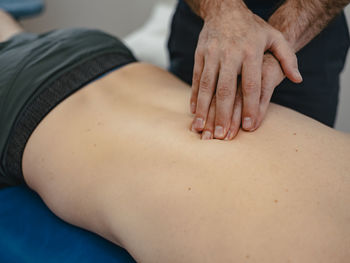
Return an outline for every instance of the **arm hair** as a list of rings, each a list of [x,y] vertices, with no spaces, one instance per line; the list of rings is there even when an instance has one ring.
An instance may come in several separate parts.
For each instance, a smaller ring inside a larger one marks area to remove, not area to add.
[[[350,0],[288,0],[270,17],[269,22],[272,26],[281,31],[294,50],[298,51],[308,43],[322,31],[336,15],[338,15],[350,1]]]

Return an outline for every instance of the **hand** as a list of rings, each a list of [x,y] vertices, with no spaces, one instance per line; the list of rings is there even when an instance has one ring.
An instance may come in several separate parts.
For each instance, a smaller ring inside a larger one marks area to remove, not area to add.
[[[242,102],[243,104],[242,97],[241,86],[239,85],[238,87],[236,97],[235,95],[234,109],[229,130],[225,138],[225,140],[231,140],[236,137],[239,131],[241,124],[241,120]],[[215,115],[216,109],[216,99],[215,94],[211,103],[208,116],[207,121],[202,133],[201,138],[203,140],[209,140],[214,138]]]
[[[270,53],[265,54],[263,60],[262,75],[261,98],[260,96],[259,112],[254,130],[258,128],[263,121],[265,116],[274,90],[282,81],[285,77],[282,71],[279,63],[277,59]],[[231,140],[236,137],[239,131],[241,125],[241,121],[242,105],[243,105],[242,98],[242,94],[241,85],[239,82],[237,92],[235,98],[233,113],[231,121],[227,135],[225,136],[225,140]],[[204,140],[214,139],[213,138],[215,122],[216,102],[216,96],[214,95],[213,99],[212,99],[206,124],[203,130],[201,138]]]
[[[285,76],[281,68],[278,60],[270,53],[266,53],[263,58],[262,77],[261,93],[260,97],[259,108],[259,112],[255,126],[253,130],[259,128],[265,117],[272,96],[275,88],[284,80]]]
[[[283,69],[284,74],[291,80],[300,83],[302,79],[298,70],[297,60],[295,55],[280,32],[273,28],[260,18],[249,11],[247,7],[242,5],[226,9],[221,6],[219,15],[208,15],[205,19],[204,27],[200,35],[195,57],[191,102],[191,110],[195,115],[192,127],[196,132],[202,132],[206,124],[212,98],[216,93],[215,125],[214,138],[224,139],[230,127],[231,120],[234,113],[234,105],[237,88],[237,76],[241,73],[243,105],[242,111],[243,129],[250,131],[254,130],[259,122],[260,100],[261,94],[262,66],[264,53],[268,50],[277,58]]]

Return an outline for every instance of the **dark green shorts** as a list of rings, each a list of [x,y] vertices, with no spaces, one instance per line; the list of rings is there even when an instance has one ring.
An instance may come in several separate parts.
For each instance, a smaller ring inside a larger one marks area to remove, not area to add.
[[[58,104],[73,93],[97,78],[111,70],[135,61],[134,57],[128,48],[116,38],[96,30],[71,29],[69,30],[60,30],[41,35],[25,33],[19,34],[8,41],[0,44],[0,180],[0,184],[15,185],[24,182],[22,171],[22,157],[25,146],[31,134],[43,118]]]

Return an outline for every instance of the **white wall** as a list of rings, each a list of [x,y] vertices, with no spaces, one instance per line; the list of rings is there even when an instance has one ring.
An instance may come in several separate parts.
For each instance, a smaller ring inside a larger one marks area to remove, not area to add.
[[[22,22],[26,29],[36,32],[41,32],[51,30],[55,28],[85,27],[92,28],[98,28],[120,37],[124,37],[129,33],[141,26],[149,16],[154,4],[158,2],[173,2],[176,0],[45,0],[46,4],[46,11],[39,17],[32,19],[28,19]]]
[[[141,26],[149,16],[154,4],[158,2],[173,2],[176,0],[84,0],[46,0],[47,6],[46,12],[40,17],[24,21],[23,24],[27,30],[38,32],[42,32],[56,28],[79,27],[83,27],[98,28],[120,37],[124,37],[129,33]],[[345,131],[350,132],[350,55],[349,55],[345,71],[342,75],[340,101],[339,109],[336,128]],[[350,6],[346,10],[349,24],[350,18]]]
[[[348,54],[347,62],[345,68],[341,77],[341,92],[339,98],[340,98],[340,102],[338,111],[338,115],[336,124],[336,128],[343,131],[350,132],[350,54]],[[349,27],[350,27],[350,6],[348,6],[345,11],[346,11],[347,18]]]

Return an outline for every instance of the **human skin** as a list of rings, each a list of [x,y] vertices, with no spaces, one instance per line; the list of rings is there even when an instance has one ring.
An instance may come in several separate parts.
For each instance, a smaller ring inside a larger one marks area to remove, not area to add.
[[[287,0],[284,4],[279,7],[276,11],[269,19],[268,23],[281,32],[295,52],[299,51],[302,48],[308,43],[324,29],[335,16],[339,14],[350,1],[348,0]]]
[[[191,109],[195,116],[193,123],[193,129],[200,132],[204,129],[207,119],[208,110],[214,94],[216,94],[216,113],[214,138],[224,139],[229,131],[237,87],[238,75],[241,75],[242,84],[243,102],[242,114],[243,118],[243,128],[251,131],[256,127],[258,108],[261,92],[262,66],[264,53],[270,51],[278,60],[285,73],[290,80],[299,83],[302,79],[298,69],[296,56],[281,33],[249,10],[242,0],[187,0],[191,7],[204,21],[204,25],[199,37],[195,57],[192,86]]]
[[[83,88],[65,100],[46,116],[31,136],[26,146],[23,158],[23,174],[28,185],[38,193],[51,210],[65,221],[94,232],[123,247],[139,262],[191,262],[241,262],[278,263],[282,262],[313,263],[347,263],[350,256],[350,177],[350,136],[327,127],[311,119],[286,108],[271,104],[266,120],[260,129],[254,133],[240,132],[235,140],[227,142],[219,140],[201,141],[198,134],[190,132],[192,116],[186,109],[190,91],[189,87],[169,73],[150,65],[135,63],[124,67]]]
[[[14,35],[23,32],[23,30],[21,26],[8,14],[0,9],[0,24],[1,22],[0,31],[0,43],[5,41],[12,37]]]
[[[282,56],[269,48],[266,44],[282,38],[279,42],[283,47],[286,41],[293,52],[297,52],[319,34],[338,13],[348,4],[350,0],[286,0],[270,18],[267,24],[249,11],[242,0],[186,0],[196,14],[204,18],[204,26],[198,42],[195,59],[191,101],[192,112],[196,114],[193,121],[193,131],[203,132],[204,139],[233,139],[242,123],[245,130],[254,131],[260,126],[266,114],[269,103],[274,90],[282,81],[286,74],[293,82],[300,82],[296,74],[293,78],[292,70],[287,72],[285,67],[281,68],[281,59],[295,64],[289,50],[284,48]],[[236,80],[238,74],[242,74],[241,89],[237,89]],[[215,112],[214,117],[210,117],[209,111]],[[214,93],[216,102],[212,101]],[[247,119],[250,125],[245,124]],[[234,97],[238,95],[238,100]]]

